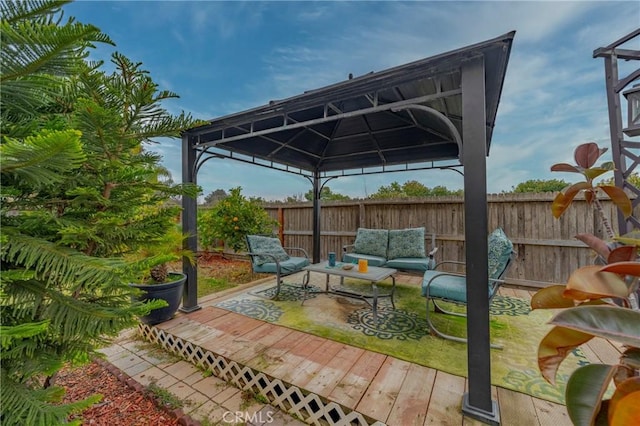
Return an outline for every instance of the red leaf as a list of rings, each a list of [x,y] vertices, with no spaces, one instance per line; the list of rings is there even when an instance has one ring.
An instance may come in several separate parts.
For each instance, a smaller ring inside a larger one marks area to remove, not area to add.
[[[592,234],[582,233],[576,235],[576,239],[580,240],[586,244],[605,260],[609,257],[611,251],[607,244],[601,239]]]
[[[553,171],[567,172],[582,173],[582,170],[581,170],[574,166],[567,163],[559,163],[552,165],[550,170]]]
[[[605,152],[601,151],[596,143],[591,142],[580,145],[575,149],[574,156],[577,165],[583,168],[587,169],[592,167],[596,163],[597,159]]]
[[[634,261],[630,261],[624,262],[618,262],[607,265],[600,269],[604,272],[610,272],[619,274],[636,276],[640,276],[640,262]]]
[[[631,261],[637,259],[637,248],[634,246],[623,246],[613,249],[607,258],[607,263],[610,264],[618,262]]]
[[[610,186],[599,186],[611,199],[614,204],[618,207],[625,217],[629,217],[632,213],[632,204],[629,198],[625,192],[621,189],[615,186]]]
[[[539,369],[543,377],[551,384],[555,384],[555,376],[560,365],[565,358],[570,353],[577,347],[593,338],[593,335],[559,326],[554,326],[545,336],[539,344],[538,351],[538,363]]]
[[[575,306],[575,302],[571,299],[566,298],[562,295],[566,287],[563,285],[553,285],[537,291],[531,298],[531,310],[539,309],[543,309],[566,308]]]

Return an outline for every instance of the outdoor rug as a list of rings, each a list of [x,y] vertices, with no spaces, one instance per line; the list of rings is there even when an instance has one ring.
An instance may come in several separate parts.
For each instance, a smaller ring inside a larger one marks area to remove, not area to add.
[[[426,304],[418,286],[397,284],[394,311],[388,299],[380,299],[378,309],[378,328],[375,327],[372,309],[366,302],[338,295],[319,293],[321,285],[312,282],[312,289],[302,305],[304,293],[299,286],[283,285],[278,300],[268,300],[275,292],[273,281],[217,303],[217,307],[269,322],[373,351],[460,376],[467,376],[467,345],[429,335],[425,317]],[[503,346],[502,350],[492,349],[492,384],[524,393],[542,399],[564,404],[564,389],[571,371],[589,362],[580,349],[575,350],[562,364],[557,377],[556,386],[552,386],[543,379],[537,367],[537,345],[551,327],[546,324],[554,312],[543,310],[530,311],[528,300],[497,295],[491,306],[490,325],[492,342]],[[431,319],[439,329],[449,334],[465,337],[466,319],[449,315],[433,314]],[[344,286],[371,287],[360,281],[345,281]],[[379,287],[385,291],[391,284],[383,283]]]

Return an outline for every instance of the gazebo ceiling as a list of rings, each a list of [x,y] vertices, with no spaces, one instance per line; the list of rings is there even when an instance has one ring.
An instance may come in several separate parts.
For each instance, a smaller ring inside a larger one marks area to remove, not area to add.
[[[464,144],[462,102],[461,68],[465,61],[479,57],[484,57],[486,105],[486,139],[488,152],[514,34],[510,32],[497,38],[386,70],[367,74],[283,100],[278,100],[257,108],[211,120],[208,124],[190,129],[184,133],[197,153],[197,167],[210,158],[230,158],[305,175],[331,176],[395,170],[428,168],[459,164]]]

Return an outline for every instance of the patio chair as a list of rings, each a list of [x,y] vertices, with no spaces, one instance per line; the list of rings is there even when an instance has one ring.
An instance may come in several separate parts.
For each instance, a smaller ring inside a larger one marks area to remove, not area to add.
[[[302,271],[304,267],[310,264],[309,256],[303,248],[293,247],[283,247],[279,239],[274,237],[257,235],[247,235],[246,240],[248,251],[246,254],[251,258],[252,269],[254,273],[261,273],[276,274],[276,291],[272,298],[276,300],[280,291],[283,277]],[[302,286],[304,287],[308,286],[309,274],[304,274]],[[298,254],[298,256],[290,256],[289,252],[293,254]]]
[[[425,272],[422,284],[422,296],[426,298],[426,319],[431,333],[446,339],[467,343],[467,339],[450,335],[438,330],[431,321],[429,303],[433,303],[435,313],[443,313],[451,315],[466,317],[466,313],[449,311],[438,305],[437,301],[444,301],[466,306],[467,302],[466,285],[466,277],[463,273],[445,272],[438,270],[442,265],[449,264],[464,265],[464,262],[452,261],[443,261],[436,264],[434,269]],[[501,284],[504,282],[503,278],[515,254],[512,243],[500,227],[488,236],[489,285],[488,290],[489,304],[491,302]],[[494,348],[500,348],[499,344],[490,346]]]

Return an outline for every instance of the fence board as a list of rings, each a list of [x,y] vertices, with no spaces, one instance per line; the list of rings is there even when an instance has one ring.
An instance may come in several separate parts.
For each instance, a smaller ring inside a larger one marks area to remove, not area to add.
[[[602,238],[605,234],[599,216],[594,213],[594,208],[578,197],[561,218],[555,219],[550,212],[554,194],[494,194],[488,196],[488,219],[489,231],[500,226],[514,242],[517,253],[516,260],[507,277],[507,282],[522,286],[539,287],[554,283],[564,283],[572,271],[581,266],[593,263],[593,253],[588,247],[574,238],[577,233],[592,233]],[[321,214],[320,258],[325,259],[329,251],[340,253],[343,245],[352,244],[358,227],[385,229],[394,229],[424,226],[428,232],[437,233],[438,259],[464,261],[464,203],[462,197],[448,196],[416,199],[322,202]],[[284,219],[282,233],[285,245],[304,247],[312,257],[313,208],[311,203],[293,204],[264,204],[265,208],[271,217]],[[602,200],[604,208],[614,227],[617,231],[615,207],[609,200]]]

